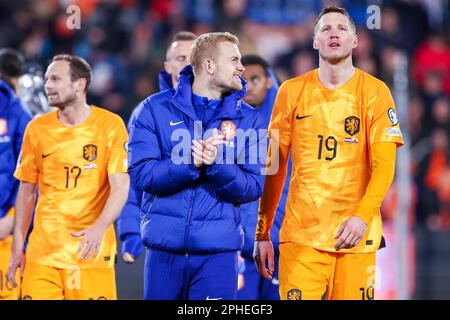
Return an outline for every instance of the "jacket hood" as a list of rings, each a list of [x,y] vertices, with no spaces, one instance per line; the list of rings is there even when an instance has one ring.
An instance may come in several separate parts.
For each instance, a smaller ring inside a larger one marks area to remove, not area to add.
[[[160,72],[158,77],[159,87],[160,91],[164,91],[172,88],[172,79],[171,75],[164,70]]]

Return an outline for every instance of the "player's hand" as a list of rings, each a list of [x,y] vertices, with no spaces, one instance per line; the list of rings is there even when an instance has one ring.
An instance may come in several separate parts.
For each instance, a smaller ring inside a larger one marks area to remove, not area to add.
[[[103,238],[104,234],[106,231],[107,227],[102,224],[95,224],[88,228],[75,233],[70,233],[75,237],[84,237],[77,251],[77,254],[81,252],[85,248],[81,256],[82,259],[84,260],[88,259],[92,254],[92,259],[95,259],[98,255]]]
[[[262,241],[255,241],[253,256],[258,272],[268,280],[272,280],[272,276],[274,271],[274,252],[273,245],[271,240],[264,240]]]
[[[202,140],[203,154],[202,156],[203,164],[208,165],[210,165],[214,163],[216,157],[218,152],[217,147],[217,145],[224,144],[226,144],[226,142],[223,135],[219,135],[217,128],[214,128],[212,136],[205,141]]]
[[[128,233],[124,235],[122,242],[121,252],[123,260],[127,263],[134,263],[136,258],[141,254],[144,248],[142,241],[139,234],[137,233]]]
[[[18,285],[16,281],[16,276],[17,268],[20,268],[20,277],[23,277],[23,275],[25,264],[25,256],[22,250],[14,250],[13,248],[13,250],[8,268],[6,276],[6,286],[7,288],[9,283],[15,289]]]
[[[238,285],[237,289],[238,291],[243,289],[245,285],[245,283],[244,274],[242,273],[238,273]]]
[[[192,147],[191,145],[192,151],[193,162],[195,166],[195,167],[200,168],[202,165],[203,167],[203,147],[201,142],[194,140],[192,140]]]
[[[334,246],[337,251],[343,249],[348,249],[357,246],[363,237],[367,228],[366,223],[362,219],[357,216],[352,216],[346,220],[342,223],[335,236],[335,239],[338,239]]]
[[[238,255],[238,285],[237,289],[240,290],[244,288],[245,284],[245,279],[244,275],[245,269],[245,259],[240,255]]]

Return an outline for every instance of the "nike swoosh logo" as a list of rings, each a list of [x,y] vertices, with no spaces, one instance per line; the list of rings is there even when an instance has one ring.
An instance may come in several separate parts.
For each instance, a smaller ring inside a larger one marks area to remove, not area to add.
[[[173,126],[183,123],[184,121],[175,122],[171,121],[170,122],[170,126]]]
[[[301,120],[308,117],[311,117],[312,115],[299,116],[299,114],[296,115],[296,120]]]
[[[42,158],[45,158],[55,153],[53,151],[52,153],[44,154],[42,154]]]

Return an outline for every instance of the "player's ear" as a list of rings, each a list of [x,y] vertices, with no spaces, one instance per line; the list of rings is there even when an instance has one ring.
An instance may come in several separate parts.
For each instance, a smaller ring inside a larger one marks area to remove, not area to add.
[[[170,66],[166,60],[164,63],[164,67],[165,71],[169,74],[171,74]]]
[[[352,47],[353,49],[357,47],[358,43],[358,37],[356,33],[355,33],[353,37],[353,42]]]
[[[77,92],[86,92],[87,80],[85,78],[81,78],[75,81],[75,87]]]
[[[204,67],[207,73],[208,74],[212,76],[214,75],[216,67],[214,60],[208,58],[204,60]]]
[[[315,35],[313,37],[313,48],[316,50],[320,49],[319,48],[318,41]]]

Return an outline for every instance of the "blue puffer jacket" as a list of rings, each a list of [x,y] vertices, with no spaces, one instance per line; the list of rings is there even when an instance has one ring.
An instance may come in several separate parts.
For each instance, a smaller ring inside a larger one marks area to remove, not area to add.
[[[245,235],[244,245],[241,251],[241,255],[246,258],[252,258],[254,245],[255,234],[258,216],[259,201],[255,201],[241,206],[242,223]],[[271,239],[277,256],[279,253],[278,247],[279,245],[279,233],[284,214],[290,180],[291,170],[292,164],[290,159],[289,159],[286,179],[278,207],[276,213],[274,222],[271,231]],[[267,91],[266,96],[260,107],[257,110],[263,119],[264,126],[266,129],[269,125],[273,107],[279,86],[279,84],[272,70],[269,68],[269,73],[272,79],[272,87]]]
[[[176,252],[205,253],[239,250],[243,244],[243,232],[240,222],[240,204],[257,200],[261,196],[263,187],[262,164],[265,160],[259,158],[255,148],[267,148],[267,142],[260,135],[252,134],[249,129],[262,130],[263,124],[257,112],[241,100],[246,91],[246,82],[242,79],[244,87],[240,92],[234,91],[222,99],[222,103],[209,123],[200,124],[192,103],[192,91],[191,87],[194,77],[191,66],[187,66],[181,71],[176,88],[152,95],[142,102],[143,107],[131,132],[129,144],[129,171],[132,182],[144,191],[141,213],[141,234],[144,244],[148,247]],[[231,139],[218,158],[225,163],[218,163],[198,169],[191,163],[191,141],[200,139],[207,130],[204,140],[210,136],[213,128],[218,128],[220,133],[224,127],[229,129],[230,123],[238,135]],[[239,140],[241,129],[250,134],[243,139]],[[222,160],[232,155],[234,163]],[[172,154],[181,156],[184,161],[180,163],[180,159]]]
[[[133,184],[130,187],[127,201],[123,209],[116,222],[117,232],[119,238],[122,242],[128,234],[134,234],[140,237],[140,208],[143,192]],[[163,70],[159,75],[159,88],[161,92],[172,88],[172,79],[170,74]],[[133,111],[128,122],[127,128],[129,134],[136,121],[138,115],[141,111],[144,105],[145,104],[139,104]],[[131,252],[137,256],[143,249],[143,245],[136,243],[133,247],[136,252]]]
[[[171,89],[173,87],[172,83],[172,79],[171,75],[164,70],[160,72],[158,76],[159,87],[160,91],[163,91]]]
[[[11,88],[4,82],[0,79],[0,170],[0,218],[2,218],[14,204],[19,182],[13,175],[20,152],[24,133],[26,126],[31,119],[31,116],[14,94]]]

